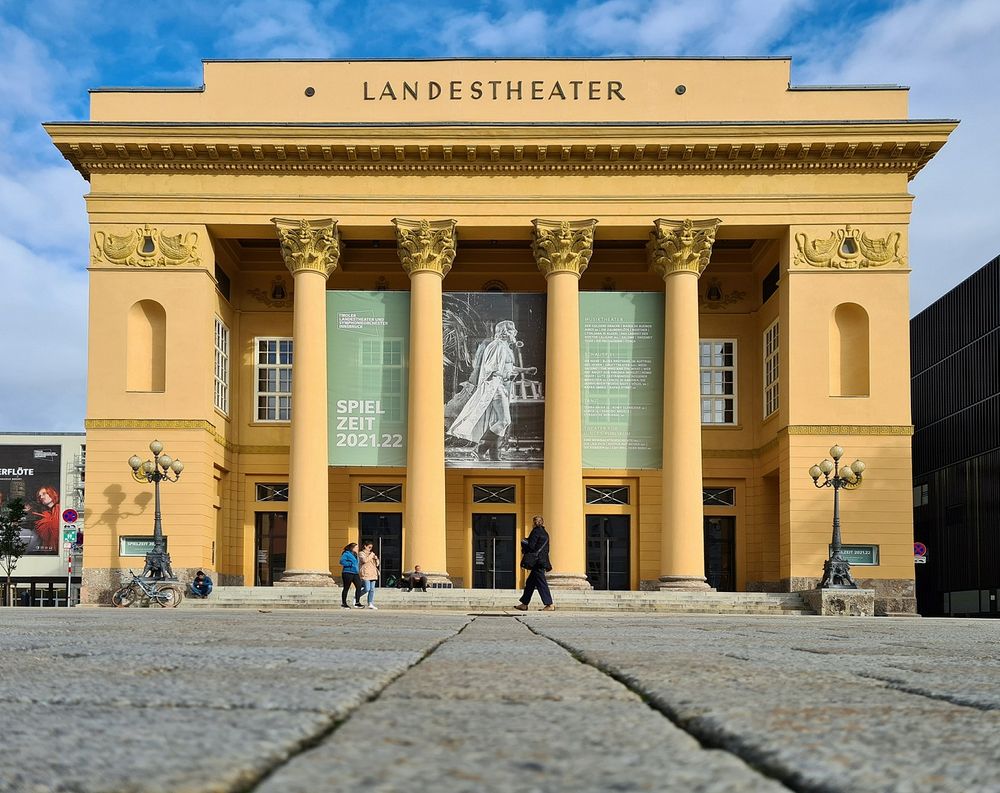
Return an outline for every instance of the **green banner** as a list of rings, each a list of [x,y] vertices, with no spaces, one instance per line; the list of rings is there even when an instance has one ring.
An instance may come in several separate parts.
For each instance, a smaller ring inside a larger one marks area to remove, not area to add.
[[[663,345],[663,295],[659,293],[631,292],[580,292],[580,332],[583,468],[660,468],[662,455]]]
[[[345,291],[327,291],[328,398],[328,446],[329,466],[406,466],[407,376],[409,333],[409,293],[384,291],[367,292]]]

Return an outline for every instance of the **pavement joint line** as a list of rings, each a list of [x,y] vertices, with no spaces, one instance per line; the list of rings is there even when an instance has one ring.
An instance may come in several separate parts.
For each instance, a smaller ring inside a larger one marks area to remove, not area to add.
[[[955,706],[967,708],[982,712],[988,712],[996,710],[1000,710],[1000,706],[989,703],[985,704],[963,701],[952,695],[942,694],[935,694],[920,690],[907,685],[901,681],[888,676],[884,677],[875,673],[855,672],[857,676],[870,680],[882,682],[889,689],[935,701],[942,701]]]
[[[770,761],[755,748],[746,744],[736,735],[725,735],[731,742],[724,743],[715,736],[698,728],[696,721],[683,719],[676,711],[622,673],[603,663],[589,658],[586,653],[567,643],[536,630],[520,616],[517,620],[525,625],[531,632],[558,645],[565,650],[577,661],[598,671],[619,683],[638,696],[645,705],[667,719],[676,727],[693,738],[706,751],[721,751],[731,755],[764,777],[780,784],[796,793],[843,793],[842,788],[803,784],[796,774]]]
[[[234,787],[230,793],[252,793],[271,776],[302,754],[318,746],[333,735],[342,725],[349,721],[358,709],[378,699],[390,685],[423,662],[445,643],[457,637],[474,622],[474,618],[469,620],[456,631],[434,643],[414,663],[407,666],[398,673],[390,678],[380,687],[352,708],[342,717],[333,721],[330,725],[294,746],[285,758],[262,772],[253,779]],[[304,710],[297,710],[297,712],[315,712]]]

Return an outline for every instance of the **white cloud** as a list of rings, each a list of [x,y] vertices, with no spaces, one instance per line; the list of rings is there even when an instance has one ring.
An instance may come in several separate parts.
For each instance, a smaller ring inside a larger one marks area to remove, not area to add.
[[[343,33],[325,21],[332,14],[335,3],[311,3],[304,0],[286,0],[278,4],[270,0],[245,0],[227,8],[221,16],[225,33],[219,40],[219,44],[227,53],[226,57],[265,58],[330,58],[340,53],[350,40]]]

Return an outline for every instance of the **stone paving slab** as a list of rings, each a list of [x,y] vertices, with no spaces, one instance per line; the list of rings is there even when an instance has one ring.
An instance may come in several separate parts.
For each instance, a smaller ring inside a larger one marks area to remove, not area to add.
[[[886,665],[908,659],[919,645],[932,657],[964,652],[983,657],[1000,635],[1000,624],[958,625],[954,622],[907,623],[908,628],[838,621],[798,619],[795,631],[762,634],[745,625],[737,628],[723,621],[665,621],[658,633],[650,620],[643,623],[642,636],[605,621],[528,619],[532,628],[578,653],[581,658],[621,678],[705,742],[731,750],[782,779],[795,789],[822,791],[1000,791],[1000,711],[943,702],[945,673],[939,672],[914,688],[928,695],[894,689],[887,680],[900,671]],[[1000,689],[995,657],[976,679],[949,681],[954,699],[956,689],[972,703],[992,703]],[[898,637],[901,630],[911,641],[906,654],[887,637]],[[626,634],[628,641],[608,642],[610,629]],[[833,639],[838,652],[827,652]]]
[[[336,780],[337,790],[411,791],[420,785],[459,793],[597,791],[777,791],[785,789],[727,753],[705,750],[696,741],[646,705],[636,694],[508,618],[480,618],[383,691],[379,699],[361,707],[323,743],[289,762],[260,785],[259,793],[313,793]]]

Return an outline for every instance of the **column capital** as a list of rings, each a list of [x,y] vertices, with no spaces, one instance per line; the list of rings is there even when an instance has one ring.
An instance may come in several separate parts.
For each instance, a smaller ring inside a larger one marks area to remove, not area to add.
[[[341,249],[337,221],[330,218],[312,220],[275,217],[271,219],[276,227],[282,254],[285,264],[293,276],[300,272],[311,271],[320,272],[327,278],[338,266]]]
[[[650,267],[663,278],[677,272],[692,272],[699,277],[708,265],[717,229],[721,221],[717,218],[698,220],[687,219],[679,220],[661,219],[654,220],[654,229],[647,244],[647,249]]]
[[[443,277],[447,275],[451,268],[456,254],[456,231],[457,221],[453,219],[438,220],[393,218],[397,241],[397,251],[404,270],[410,276],[417,272],[426,271],[437,273]]]
[[[537,265],[546,278],[555,272],[572,272],[579,278],[587,268],[593,252],[593,242],[597,219],[590,219],[573,221],[563,220],[534,219],[532,223],[534,227],[532,249]]]

